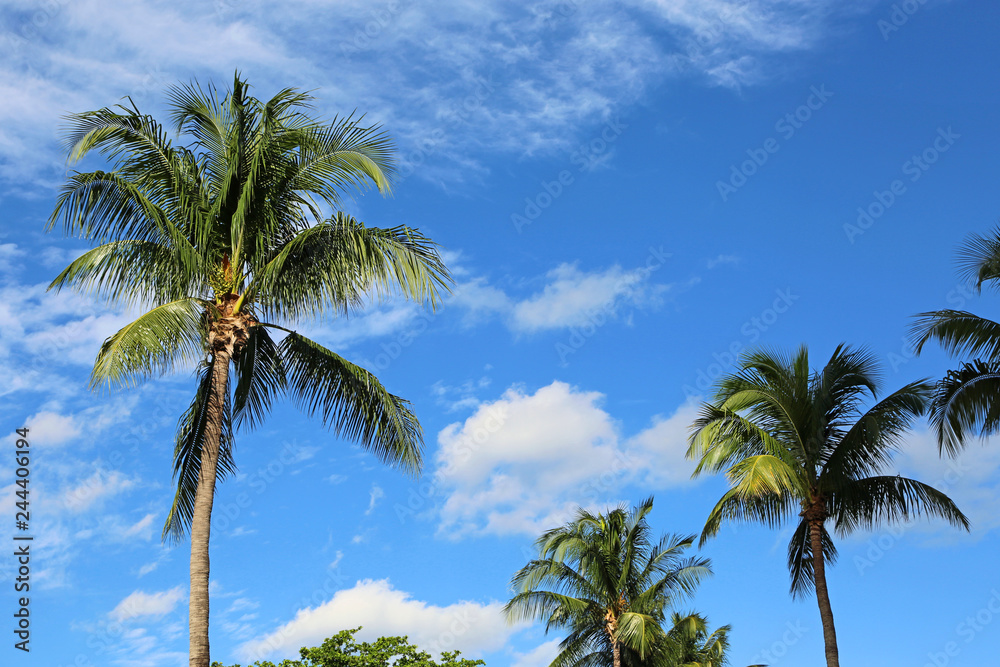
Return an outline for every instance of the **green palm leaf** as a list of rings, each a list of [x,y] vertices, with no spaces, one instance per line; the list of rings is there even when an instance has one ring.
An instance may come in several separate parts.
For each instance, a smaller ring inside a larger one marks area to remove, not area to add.
[[[208,404],[215,362],[213,358],[203,365],[197,391],[190,407],[178,422],[174,453],[174,475],[177,486],[174,499],[163,529],[163,539],[176,543],[189,533],[193,518],[195,496],[197,492],[206,434],[209,424]],[[216,476],[219,481],[236,472],[233,450],[232,410],[227,389]]]
[[[265,327],[258,325],[250,329],[246,346],[233,358],[237,379],[233,401],[234,426],[238,429],[245,423],[251,428],[257,428],[269,413],[275,397],[286,389],[285,373],[278,347],[271,338]]]
[[[964,443],[968,433],[977,432],[982,437],[997,433],[1000,428],[1000,403],[995,399],[1000,392],[1000,362],[977,361],[963,364],[959,369],[951,371],[937,384],[930,410],[930,422],[936,433],[940,452],[956,457]]]
[[[123,387],[134,386],[149,377],[170,372],[180,363],[197,359],[203,356],[205,331],[203,320],[204,304],[197,299],[185,298],[154,308],[120,330],[104,342],[97,356],[91,378],[92,386]]]
[[[313,341],[292,332],[279,344],[279,355],[283,360],[288,382],[288,390],[299,406],[310,415],[318,415],[325,425],[341,436],[356,440],[384,462],[415,473],[419,471],[422,461],[422,432],[408,402],[387,392],[373,375]]]

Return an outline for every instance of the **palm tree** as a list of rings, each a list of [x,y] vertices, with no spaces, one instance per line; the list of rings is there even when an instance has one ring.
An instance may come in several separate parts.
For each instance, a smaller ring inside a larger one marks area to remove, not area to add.
[[[726,625],[708,633],[708,621],[703,615],[695,613],[682,617],[678,612],[672,612],[670,620],[672,627],[667,637],[674,653],[665,667],[721,667],[728,664],[727,654],[729,649],[728,635],[732,626]]]
[[[740,358],[740,371],[720,379],[715,403],[703,405],[693,428],[688,457],[699,460],[695,473],[725,471],[731,487],[710,512],[700,542],[717,534],[723,520],[758,521],[774,529],[796,513],[799,520],[787,550],[793,597],[815,590],[822,620],[827,667],[839,666],[835,628],[825,574],[826,563],[835,561],[836,550],[827,526],[829,520],[840,535],[921,514],[936,516],[968,529],[968,520],[947,496],[926,484],[896,475],[882,475],[912,422],[924,412],[932,389],[924,380],[908,384],[862,412],[862,401],[867,393],[875,400],[879,385],[877,362],[869,352],[839,345],[824,368],[817,372],[810,370],[807,348],[803,347],[792,357],[768,350],[752,351]]]
[[[560,643],[561,651],[550,667],[601,665],[617,667],[649,664],[664,646],[666,634],[662,626],[666,612],[676,601],[693,593],[700,580],[711,572],[708,559],[681,557],[695,538],[668,535],[653,543],[646,517],[652,509],[653,499],[649,498],[631,511],[624,505],[605,514],[596,514],[580,509],[575,520],[546,532],[536,542],[540,557],[530,562],[512,578],[512,587],[517,592],[504,608],[509,621],[543,619],[547,630],[564,627],[570,634]]]
[[[372,298],[394,293],[436,305],[450,278],[432,242],[404,226],[389,229],[369,228],[340,211],[325,217],[324,210],[337,211],[343,191],[373,186],[388,194],[393,167],[390,140],[376,127],[362,127],[352,116],[323,124],[305,116],[311,97],[289,88],[264,103],[252,97],[237,72],[232,89],[221,99],[216,89],[195,84],[169,89],[170,117],[175,129],[192,137],[191,148],[172,144],[161,124],[131,105],[70,115],[67,136],[70,160],[77,161],[95,149],[114,163],[114,170],[72,174],[60,193],[48,228],[62,221],[66,233],[99,244],[70,264],[52,283],[51,288],[75,287],[123,307],[140,307],[147,312],[103,342],[90,377],[93,388],[124,388],[193,363],[198,367],[197,389],[189,409],[179,420],[174,456],[177,491],[164,527],[164,539],[178,540],[190,532],[190,666],[209,667],[209,550],[210,523],[215,484],[233,471],[234,431],[259,426],[280,394],[287,393],[305,413],[319,417],[336,435],[357,440],[384,462],[415,473],[421,466],[422,431],[407,401],[388,392],[371,373],[285,326],[328,313],[346,316]]]
[[[918,355],[929,340],[936,340],[951,356],[966,355],[975,357],[974,361],[964,363],[956,370],[951,370],[936,386],[930,410],[930,421],[936,433],[940,451],[954,457],[966,443],[970,433],[976,432],[982,437],[997,433],[1000,428],[1000,401],[995,400],[1000,393],[1000,324],[966,311],[946,309],[919,314],[912,330]],[[1000,287],[1000,227],[987,236],[971,235],[960,250],[960,272],[979,292],[984,284]]]

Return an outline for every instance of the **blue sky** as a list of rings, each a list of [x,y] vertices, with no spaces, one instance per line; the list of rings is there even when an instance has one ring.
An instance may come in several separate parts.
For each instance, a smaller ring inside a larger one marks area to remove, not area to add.
[[[43,231],[66,166],[57,136],[61,115],[117,103],[125,95],[159,116],[166,86],[196,78],[227,86],[238,67],[263,99],[288,85],[315,91],[318,116],[364,111],[398,141],[402,172],[392,199],[359,195],[348,210],[370,225],[415,225],[441,244],[457,281],[454,294],[436,314],[404,302],[381,302],[347,320],[309,322],[302,330],[378,373],[389,389],[414,401],[426,435],[426,466],[421,479],[406,478],[282,404],[263,429],[237,437],[238,475],[218,488],[212,547],[212,644],[214,657],[227,663],[286,657],[344,628],[365,625],[364,637],[405,633],[423,647],[484,657],[490,666],[547,666],[559,637],[534,626],[507,627],[499,613],[511,575],[526,562],[535,535],[568,519],[576,505],[601,508],[656,495],[652,524],[658,532],[696,533],[725,486],[721,478],[692,479],[682,452],[697,403],[746,346],[809,347],[818,366],[840,342],[868,346],[884,363],[885,390],[944,372],[952,362],[934,348],[915,359],[904,338],[913,314],[946,306],[994,313],[996,294],[973,295],[955,273],[955,250],[968,233],[989,231],[997,220],[998,90],[992,78],[1000,10],[985,0],[828,1],[824,0],[630,0],[618,3],[404,2],[122,2],[13,0],[0,9],[0,341],[2,434],[27,424],[32,440],[33,628],[31,655],[3,646],[21,665],[185,665],[188,546],[166,547],[158,539],[171,498],[172,431],[194,388],[186,370],[121,395],[90,394],[85,379],[100,342],[130,319],[80,295],[46,293],[47,283],[84,245]],[[955,461],[942,461],[922,424],[897,460],[898,469],[949,492],[974,523],[968,535],[932,521],[844,538],[829,579],[843,662],[893,666],[990,664],[999,649],[994,621],[998,604],[1000,446],[972,446]],[[702,549],[717,571],[685,608],[701,610],[715,625],[732,624],[732,664],[821,665],[822,635],[815,599],[791,600],[784,560],[789,531],[728,527]],[[3,515],[13,517],[15,470],[9,457],[0,461]],[[5,614],[14,612],[13,558],[0,559]],[[10,545],[12,518],[0,526],[0,538]]]

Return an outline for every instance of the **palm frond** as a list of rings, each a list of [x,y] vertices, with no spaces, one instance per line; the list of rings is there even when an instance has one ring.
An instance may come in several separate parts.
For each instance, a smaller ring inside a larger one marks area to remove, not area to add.
[[[803,519],[799,523],[790,540],[788,550],[788,564],[791,580],[790,591],[794,599],[810,594],[815,588],[814,571],[814,564],[811,539],[811,529],[808,521]],[[821,541],[824,563],[831,565],[836,562],[838,554],[832,539],[824,525],[822,529]]]
[[[124,327],[104,342],[98,354],[91,376],[92,387],[108,386],[134,386],[152,376],[164,374],[174,369],[179,362],[198,359],[204,355],[203,343],[205,334],[203,319],[205,304],[195,299],[188,298],[174,301],[152,309]]]
[[[49,289],[58,291],[66,287],[72,287],[83,293],[88,293],[128,308],[141,303],[161,304],[180,299],[191,294],[203,294],[206,290],[202,273],[191,269],[177,251],[161,244],[149,241],[126,240],[106,243],[85,253],[72,262],[50,284]],[[198,257],[189,257],[190,264],[198,266]]]
[[[958,370],[950,371],[936,386],[930,409],[930,423],[937,436],[939,451],[952,457],[956,456],[971,435],[975,434],[983,438],[1000,431],[1000,401],[995,400],[1000,393],[1000,362],[977,361],[963,364]]]
[[[233,408],[234,422],[237,429],[246,423],[252,428],[258,428],[270,411],[274,398],[286,389],[286,380],[279,349],[272,339],[264,326],[258,325],[250,328],[246,344],[233,359],[237,380],[233,400]]]
[[[976,284],[977,289],[987,282],[996,282],[1000,277],[1000,226],[992,230],[989,235],[974,234],[969,236],[959,250],[958,255],[959,272],[963,277]]]
[[[434,307],[448,288],[451,278],[434,244],[414,230],[404,227],[389,229],[367,228],[350,216],[338,212],[333,219],[302,231],[289,241],[261,271],[250,290],[254,298],[269,315],[294,319],[319,313],[332,306],[343,315],[361,305],[368,296],[382,297],[397,293],[418,301],[428,301]]]
[[[204,442],[209,424],[209,399],[216,360],[214,356],[203,365],[197,391],[191,405],[178,422],[174,454],[174,475],[177,486],[173,503],[166,519],[162,534],[162,540],[176,543],[189,533],[193,518],[195,498],[198,488]],[[220,481],[236,471],[233,455],[233,435],[231,415],[230,393],[227,386],[216,474],[216,481]]]
[[[292,332],[277,346],[286,371],[288,390],[299,406],[310,415],[316,415],[338,435],[355,440],[385,463],[401,467],[414,474],[421,468],[423,439],[419,424],[407,401],[386,391],[375,376],[315,342]]]
[[[828,500],[828,508],[838,533],[847,534],[859,529],[870,530],[884,523],[908,522],[919,516],[943,518],[951,524],[968,530],[970,525],[968,519],[947,495],[924,483],[897,475],[870,477],[839,485]]]
[[[933,340],[938,342],[945,351],[954,356],[980,357],[989,360],[1000,360],[1000,324],[976,315],[970,312],[946,309],[918,314],[910,330],[910,337],[915,341],[915,351],[919,354],[927,342]]]
[[[821,476],[834,476],[849,479],[856,479],[871,475],[886,468],[891,462],[892,454],[898,449],[904,435],[911,427],[914,421],[926,411],[934,387],[925,380],[910,383],[881,400],[860,416],[840,439],[836,447],[824,464]]]

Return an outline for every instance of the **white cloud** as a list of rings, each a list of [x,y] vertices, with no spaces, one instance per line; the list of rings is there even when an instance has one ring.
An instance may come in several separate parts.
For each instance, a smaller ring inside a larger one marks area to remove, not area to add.
[[[631,437],[622,439],[615,421],[602,407],[601,393],[582,391],[558,380],[530,395],[517,388],[508,389],[499,400],[483,403],[464,422],[451,424],[440,432],[434,482],[447,494],[440,510],[440,531],[452,537],[488,534],[535,534],[571,519],[579,506],[594,510],[618,504],[622,488],[634,483],[652,491],[690,485],[694,464],[683,459],[687,448],[687,427],[694,418],[695,406],[688,402],[668,417],[658,416],[649,427]]]
[[[123,530],[121,536],[123,538],[139,537],[139,538],[147,541],[152,538],[153,526],[153,521],[156,515],[151,513],[145,515],[142,519]]]
[[[996,511],[996,500],[1000,495],[1000,439],[994,438],[983,444],[974,440],[954,459],[939,456],[935,436],[930,430],[920,429],[908,436],[906,446],[897,458],[897,466],[902,474],[931,485],[949,496],[963,513],[969,517],[973,536],[980,538],[1000,526],[1000,516]],[[920,520],[913,527],[917,530],[958,539],[964,534],[940,519]]]
[[[371,515],[380,500],[385,497],[385,493],[382,488],[375,484],[373,484],[370,493],[370,500],[369,505],[365,512],[365,516]]]
[[[368,111],[399,139],[404,157],[424,177],[453,184],[487,173],[475,154],[489,150],[528,155],[570,150],[581,134],[639,100],[645,91],[670,78],[694,73],[717,85],[742,86],[766,77],[769,56],[812,47],[822,39],[830,12],[843,6],[830,0],[788,2],[784,0],[635,0],[622,4],[545,1],[528,6],[507,0],[444,0],[436,4],[400,3],[397,11],[365,2],[337,2],[335,10],[309,2],[207,3],[185,0],[169,3],[133,3],[82,0],[47,4],[39,11],[19,12],[8,3],[0,8],[0,21],[9,27],[0,44],[7,55],[0,67],[0,165],[0,180],[50,187],[64,178],[63,158],[54,133],[65,113],[115,104],[129,94],[143,111],[160,105],[166,85],[195,76],[226,86],[237,67],[249,75],[258,95],[266,98],[285,85],[317,90],[320,109],[345,111],[357,107]],[[330,40],[328,27],[335,24],[339,38]],[[332,71],[326,64],[334,60],[344,65]]]
[[[537,647],[526,653],[516,655],[516,660],[511,667],[548,667],[559,653],[559,645],[562,639],[553,639],[543,643]]]
[[[120,602],[109,614],[110,618],[119,622],[144,616],[162,616],[172,612],[180,601],[184,599],[185,593],[181,587],[176,587],[170,590],[154,593],[148,593],[136,590]]]
[[[364,641],[373,641],[381,636],[407,635],[411,642],[435,655],[442,651],[461,650],[463,654],[474,656],[501,648],[511,634],[520,628],[508,626],[502,611],[503,604],[499,602],[481,603],[463,600],[443,607],[415,599],[408,593],[393,588],[388,580],[369,580],[360,581],[352,588],[339,591],[326,603],[298,611],[293,619],[272,632],[244,644],[238,652],[245,661],[269,658],[293,657],[301,646],[318,646],[324,639],[345,628],[364,626],[357,638]]]
[[[526,332],[583,325],[591,321],[597,313],[603,313],[608,317],[613,316],[618,305],[623,302],[638,305],[646,301],[648,294],[642,287],[649,275],[647,271],[640,269],[625,272],[618,265],[601,272],[582,272],[574,265],[562,264],[547,274],[548,282],[541,292],[515,305],[513,309],[511,324],[513,329]]]
[[[105,499],[130,489],[135,486],[135,481],[127,477],[119,471],[108,471],[101,469],[96,471],[90,476],[73,487],[66,489],[61,496],[60,501],[61,506],[71,512],[78,513],[84,512]]]
[[[32,444],[44,446],[52,446],[64,444],[79,435],[81,430],[73,416],[61,414],[49,411],[42,411],[29,418],[26,422],[31,436]]]
[[[32,285],[12,284],[0,288],[0,357],[8,356],[15,350],[29,353],[31,362],[47,366],[67,363],[91,366],[103,341],[133,319],[132,315],[107,312],[95,316],[95,312],[107,311],[105,307],[92,298],[72,291],[48,292],[46,283]]]
[[[686,459],[690,426],[697,418],[698,406],[697,401],[689,400],[668,417],[658,416],[653,419],[652,425],[627,441],[626,450],[633,459],[632,465],[638,471],[645,486],[653,490],[664,488],[677,488],[695,483],[691,478],[697,462]]]
[[[25,253],[23,250],[19,249],[17,245],[13,243],[0,243],[0,272],[9,272],[13,270],[17,264],[21,264],[19,258],[23,257]]]
[[[597,498],[618,485],[629,467],[617,447],[616,429],[612,419],[599,405],[603,397],[595,392],[580,392],[564,383],[555,382],[530,395],[512,387],[497,401],[482,404],[464,423],[451,424],[440,432],[435,481],[450,492],[441,510],[441,530],[454,535],[469,533],[535,533],[556,523],[575,506]],[[600,476],[614,470],[608,485],[603,483]]]

